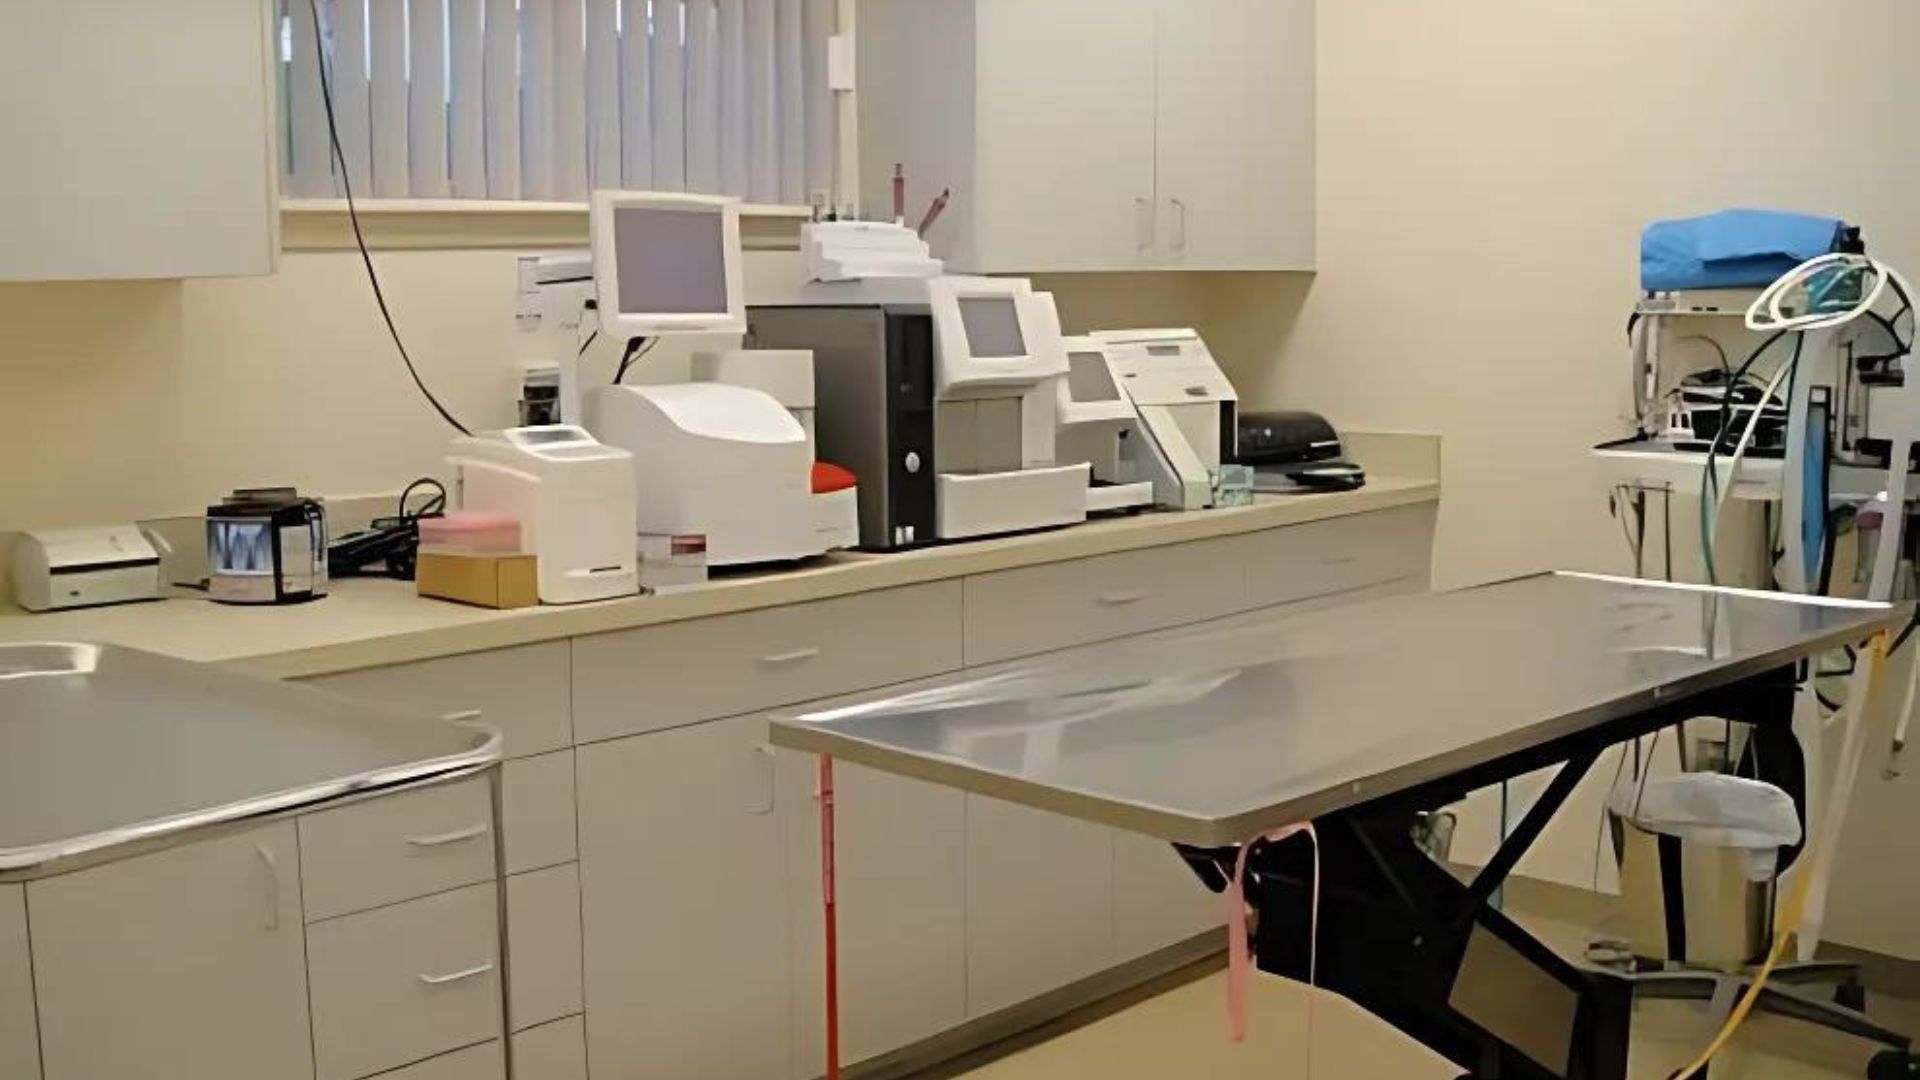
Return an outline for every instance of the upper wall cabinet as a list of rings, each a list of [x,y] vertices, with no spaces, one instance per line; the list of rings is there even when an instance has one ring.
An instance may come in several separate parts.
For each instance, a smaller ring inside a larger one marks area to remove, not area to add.
[[[953,199],[928,239],[955,270],[982,272],[1166,269],[1312,269],[1314,252],[1314,0],[862,0],[857,18],[861,192],[869,210],[887,205],[895,163],[905,165],[909,180],[907,215],[915,223],[935,193],[950,187]]]
[[[180,277],[269,273],[277,240],[277,166],[274,124],[278,29],[272,0],[0,0],[0,154],[0,281]]]

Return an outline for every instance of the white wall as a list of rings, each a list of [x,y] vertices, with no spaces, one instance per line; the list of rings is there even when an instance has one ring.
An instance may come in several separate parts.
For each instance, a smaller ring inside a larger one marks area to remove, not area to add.
[[[1625,404],[1624,321],[1637,284],[1637,232],[1648,220],[1744,204],[1833,213],[1865,226],[1872,249],[1902,265],[1920,267],[1920,64],[1920,7],[1907,0],[1694,0],[1624,0],[1603,4],[1540,3],[1536,0],[1328,0],[1319,6],[1319,274],[1311,280],[1281,275],[1224,280],[1214,310],[1238,310],[1246,324],[1214,331],[1246,397],[1320,408],[1350,425],[1443,432],[1446,473],[1436,578],[1445,587],[1559,565],[1621,567],[1623,547],[1584,449],[1616,433]]]
[[[0,530],[198,513],[233,487],[286,483],[327,496],[394,492],[415,476],[437,473],[452,433],[416,392],[387,336],[356,253],[287,253],[278,273],[267,277],[165,282],[0,285]],[[393,313],[423,378],[456,416],[475,429],[513,422],[520,364],[541,354],[539,337],[515,329],[515,255],[504,251],[394,251],[375,255]],[[749,254],[749,288],[794,274],[797,255]],[[662,345],[641,370],[671,377],[690,344]],[[618,355],[601,342],[591,360],[609,372]]]

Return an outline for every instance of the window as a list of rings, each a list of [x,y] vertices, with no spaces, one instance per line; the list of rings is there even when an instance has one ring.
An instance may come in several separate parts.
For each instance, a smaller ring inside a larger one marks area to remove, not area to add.
[[[315,46],[316,35],[326,53],[336,121],[356,197],[505,199],[582,201],[598,187],[733,195],[755,203],[806,204],[835,190],[836,109],[825,71],[837,0],[282,0],[284,192],[290,197],[331,197],[342,194],[331,156]]]

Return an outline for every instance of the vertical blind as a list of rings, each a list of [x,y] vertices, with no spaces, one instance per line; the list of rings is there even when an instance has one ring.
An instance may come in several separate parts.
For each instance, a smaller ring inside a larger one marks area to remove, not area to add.
[[[332,158],[315,41],[325,53],[338,131],[355,196],[580,201],[595,187],[725,194],[758,203],[803,204],[832,195],[837,120],[826,69],[836,0],[316,0],[280,0],[285,192],[292,197],[332,197],[343,193]]]

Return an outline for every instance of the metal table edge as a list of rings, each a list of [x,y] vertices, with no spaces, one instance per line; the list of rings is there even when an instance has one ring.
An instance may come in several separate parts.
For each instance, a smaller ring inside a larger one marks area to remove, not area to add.
[[[1839,628],[1795,645],[1777,649],[1675,682],[1655,686],[1541,723],[1509,737],[1487,740],[1426,761],[1352,780],[1292,801],[1284,814],[1269,808],[1252,809],[1219,819],[1202,819],[1163,808],[1121,803],[1102,797],[1001,773],[932,754],[909,754],[786,716],[769,721],[769,742],[775,747],[827,757],[1147,835],[1157,839],[1203,847],[1231,846],[1366,800],[1350,796],[1389,794],[1378,789],[1386,781],[1407,777],[1393,789],[1404,790],[1447,777],[1464,766],[1453,760],[1465,755],[1489,761],[1709,692],[1840,646],[1864,642],[1881,633],[1896,631],[1910,616],[1913,603],[1884,605],[1880,618],[1866,626]],[[1556,576],[1594,577],[1556,570]]]
[[[463,721],[463,725],[486,734],[486,740],[471,750],[259,795],[222,805],[83,835],[23,847],[0,849],[0,884],[44,878],[114,860],[121,849],[130,849],[127,854],[144,854],[190,843],[226,826],[255,823],[315,810],[354,796],[425,783],[449,782],[485,772],[503,762],[504,735],[489,725]]]

